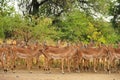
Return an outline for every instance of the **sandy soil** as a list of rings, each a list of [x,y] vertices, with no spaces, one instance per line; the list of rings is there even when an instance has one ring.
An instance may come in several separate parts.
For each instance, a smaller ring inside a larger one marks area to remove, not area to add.
[[[73,73],[74,72],[70,73],[67,73],[67,72],[64,74],[62,74],[60,70],[55,69],[51,71],[53,72],[49,74],[42,70],[33,70],[32,73],[30,73],[26,70],[16,70],[16,72],[14,73],[10,71],[6,73],[5,73],[2,71],[0,71],[0,80],[120,80],[120,73],[113,73],[109,74],[102,72],[103,73],[97,72],[98,73],[91,72],[87,72]]]

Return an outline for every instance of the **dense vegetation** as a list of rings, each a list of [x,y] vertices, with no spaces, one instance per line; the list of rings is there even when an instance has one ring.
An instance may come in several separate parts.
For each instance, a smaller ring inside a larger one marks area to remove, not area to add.
[[[76,42],[82,41],[86,43],[92,40],[96,42],[109,43],[115,43],[120,41],[120,0],[18,0],[19,9],[21,10],[22,14],[20,14],[16,12],[13,6],[9,6],[8,3],[12,1],[14,2],[16,0],[1,0],[0,5],[0,38],[3,39],[19,39],[23,40],[27,42],[31,40],[36,40],[43,41],[47,40],[47,41],[51,40],[55,41],[59,40],[63,40],[67,41]],[[113,17],[110,22],[105,21],[102,17],[106,17],[107,16],[113,16]]]

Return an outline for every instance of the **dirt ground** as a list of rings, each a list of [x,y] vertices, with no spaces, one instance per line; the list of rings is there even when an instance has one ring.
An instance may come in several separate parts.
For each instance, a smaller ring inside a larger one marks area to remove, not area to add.
[[[10,71],[9,71],[6,73],[5,73],[2,71],[0,71],[0,80],[120,80],[120,73],[114,73],[108,74],[104,72],[96,72],[98,73],[90,72],[84,72],[76,73],[72,72],[70,73],[66,72],[65,74],[62,74],[60,70],[54,69],[53,68],[52,73],[49,74],[42,70],[33,70],[32,73],[30,73],[26,70],[16,70],[16,72],[14,73]]]

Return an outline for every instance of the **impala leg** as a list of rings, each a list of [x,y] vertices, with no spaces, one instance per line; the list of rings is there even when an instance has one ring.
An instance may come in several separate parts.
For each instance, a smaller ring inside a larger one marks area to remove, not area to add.
[[[84,59],[84,69],[87,73],[88,67],[89,60]]]
[[[29,58],[25,61],[27,61],[27,68],[30,73],[32,73],[31,68],[31,64],[32,60],[31,62],[32,59]]]
[[[15,59],[9,60],[10,64],[11,62],[10,66],[12,71],[14,70],[15,66]]]
[[[37,60],[38,68],[40,69],[41,68],[40,64],[40,60],[38,56]]]
[[[38,55],[36,58],[36,63],[39,69],[41,68],[40,64],[40,60]]]
[[[97,62],[97,60],[95,59],[93,59],[94,67],[94,72],[97,72],[96,68]]]
[[[84,60],[86,61],[85,64],[85,70],[87,73],[88,69],[89,60]]]
[[[117,61],[115,59],[112,61],[113,65],[114,71],[117,72]]]
[[[110,69],[111,65],[112,59],[108,59],[107,62],[107,67],[108,73],[111,73]]]
[[[9,71],[7,69],[7,63],[5,62],[3,62],[3,68],[4,72],[5,72]]]
[[[7,72],[8,70],[7,60],[6,57],[4,61],[4,59],[0,61],[2,61],[2,64],[4,72]]]
[[[31,57],[29,63],[30,61],[30,71],[32,68],[32,59]],[[31,72],[32,72],[32,71],[31,70]]]
[[[107,69],[110,74],[110,61],[108,59]]]
[[[84,59],[81,59],[81,67],[80,67],[83,72],[84,70],[84,63],[85,63]]]
[[[88,71],[89,64],[89,60],[86,60],[86,71]]]
[[[16,60],[15,57],[12,61],[12,64],[11,62],[13,69],[13,73],[15,73],[15,70],[14,70],[16,67],[16,63],[15,65]]]
[[[117,73],[118,71],[118,67],[119,59],[115,64],[114,66],[116,71]]]
[[[47,58],[44,58],[45,61],[44,66],[45,67],[44,70],[47,71],[48,63],[48,62]]]
[[[80,59],[78,59],[77,64],[78,71],[79,73],[82,66],[82,60]]]
[[[70,67],[70,59],[67,59],[68,65],[68,72],[71,72]]]
[[[78,58],[74,60],[75,65],[74,63],[75,66],[75,70],[76,72],[80,72],[79,65],[80,62],[81,64],[81,59],[79,60]]]
[[[29,60],[27,58],[26,61],[28,71],[30,71],[29,62]]]
[[[103,60],[102,64],[103,64],[104,71],[108,71],[106,69],[106,63],[105,58],[101,59]]]
[[[46,70],[46,58],[44,58],[44,70]]]
[[[47,73],[51,73],[51,69],[50,66],[52,62],[52,59],[49,59],[48,62],[48,70],[49,72]]]
[[[84,58],[83,61],[83,71],[85,71],[86,62]]]
[[[3,61],[1,61],[1,67],[4,68],[3,63]]]
[[[49,70],[49,66],[50,60],[48,59],[46,59],[47,61],[46,60],[47,64],[46,70],[48,71]]]
[[[63,75],[64,73],[64,59],[61,59],[62,64],[61,65]]]
[[[50,71],[47,73],[51,73],[50,68],[50,59],[46,58],[45,59],[45,69],[43,70],[48,71]]]

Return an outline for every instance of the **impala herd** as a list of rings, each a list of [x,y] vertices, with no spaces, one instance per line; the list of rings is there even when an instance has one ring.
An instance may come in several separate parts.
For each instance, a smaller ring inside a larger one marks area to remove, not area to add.
[[[33,58],[36,58],[37,64],[39,64],[41,54],[42,55],[44,56],[44,70],[50,72],[51,72],[51,65],[53,65],[51,62],[51,61],[58,60],[60,61],[61,67],[60,67],[62,71],[60,72],[64,73],[64,71],[66,68],[67,67],[68,72],[77,71],[79,72],[84,70],[85,71],[92,70],[95,72],[102,70],[110,72],[112,69],[117,70],[120,66],[117,65],[120,64],[118,60],[120,59],[120,46],[119,44],[116,48],[111,45],[107,46],[102,44],[97,45],[97,46],[93,43],[88,43],[90,44],[86,45],[81,42],[73,45],[74,44],[69,44],[63,47],[59,46],[59,44],[56,46],[54,46],[43,44],[42,45],[38,43],[33,44],[29,45],[26,46],[24,43],[14,44],[1,44],[0,49],[0,69],[4,70],[6,73],[9,69],[10,70],[14,71],[18,65],[15,63],[21,59],[23,59],[26,64],[27,69],[30,71],[33,65]],[[40,64],[39,66],[41,66]]]

